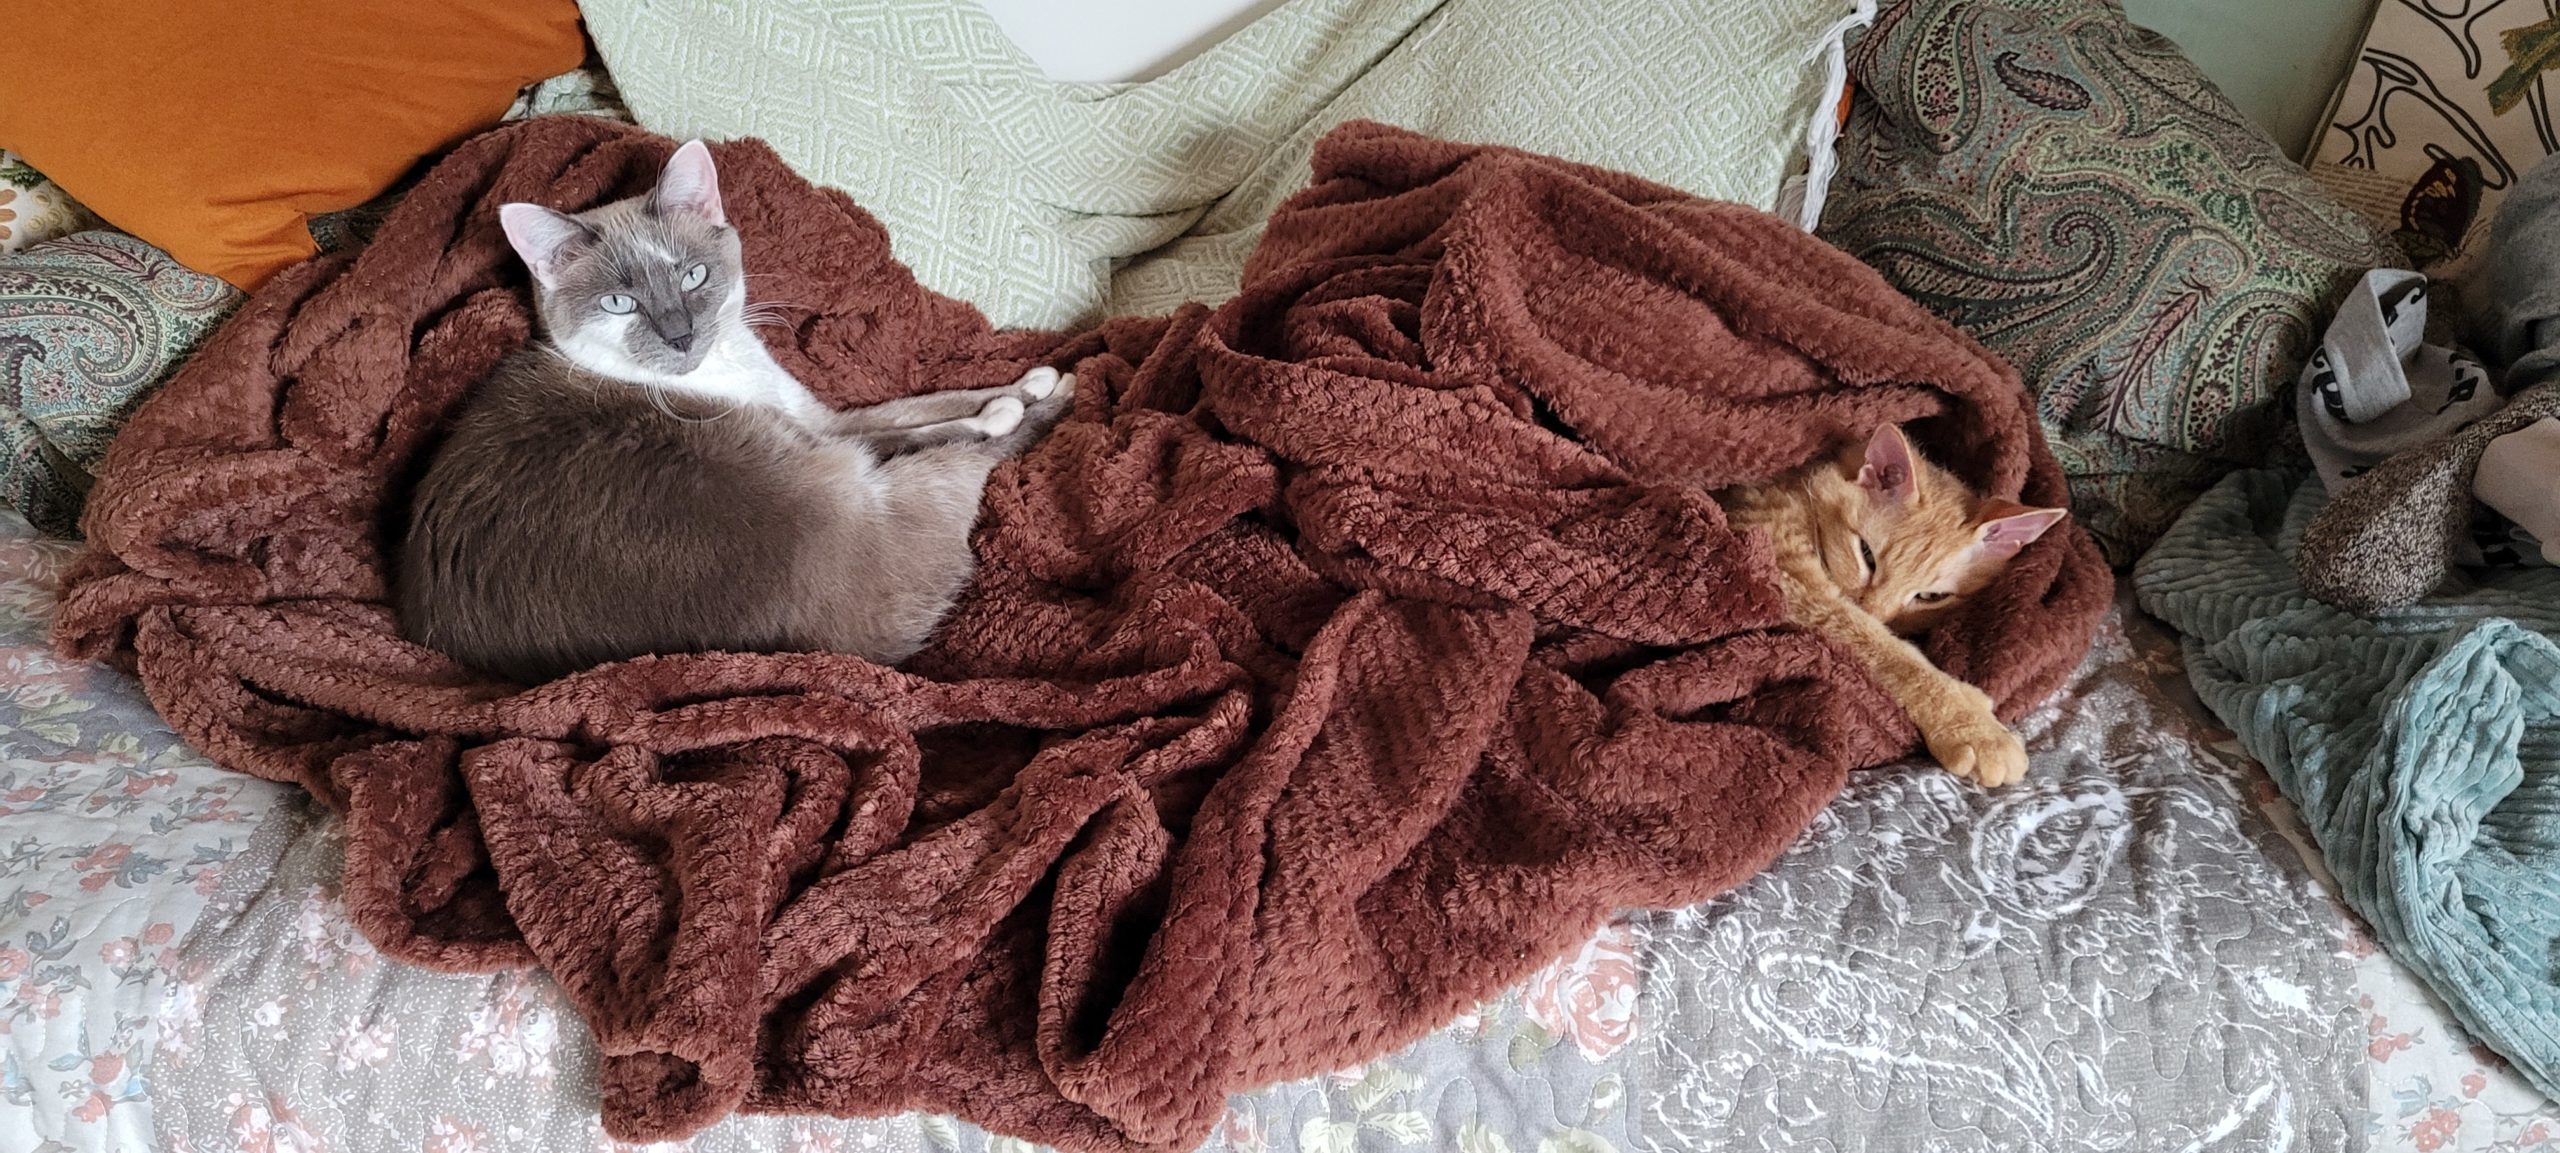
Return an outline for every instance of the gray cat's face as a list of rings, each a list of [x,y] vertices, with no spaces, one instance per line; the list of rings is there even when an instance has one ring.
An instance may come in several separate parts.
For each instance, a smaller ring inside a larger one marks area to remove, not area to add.
[[[738,238],[727,225],[709,152],[698,140],[677,150],[652,192],[571,216],[528,203],[503,205],[500,218],[511,243],[533,274],[537,289],[537,311],[549,339],[572,361],[600,374],[635,380],[682,376],[694,370],[740,316],[744,295]]]

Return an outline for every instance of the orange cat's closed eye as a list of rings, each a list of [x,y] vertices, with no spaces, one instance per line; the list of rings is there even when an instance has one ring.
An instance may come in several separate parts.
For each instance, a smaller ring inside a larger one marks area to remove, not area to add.
[[[1994,583],[2015,556],[2068,514],[2063,509],[2035,508],[1978,494],[1953,474],[1918,456],[1898,428],[1884,425],[1863,444],[1771,483],[1728,490],[1716,496],[1737,523],[1767,532],[1797,622],[1838,641],[1866,662],[1920,728],[1943,764],[1989,783],[2003,783],[2024,770],[2024,750],[1994,716],[1983,693],[1935,669],[1916,649],[1894,637],[1922,634],[1956,614],[1968,597]]]

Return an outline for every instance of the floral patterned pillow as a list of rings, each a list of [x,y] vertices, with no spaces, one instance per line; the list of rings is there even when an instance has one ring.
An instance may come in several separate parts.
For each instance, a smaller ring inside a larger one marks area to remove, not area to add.
[[[2405,263],[2390,240],[2328,194],[2253,125],[2167,40],[2130,23],[2113,0],[1888,0],[1849,58],[1860,88],[1821,232],[2015,364],[2036,394],[2052,446],[2072,479],[2075,511],[2118,564],[2127,564],[2221,473],[2285,450],[2290,407],[2281,399],[2337,303],[2368,269]]]
[[[16,252],[30,245],[100,225],[98,219],[12,152],[0,151],[0,253]]]

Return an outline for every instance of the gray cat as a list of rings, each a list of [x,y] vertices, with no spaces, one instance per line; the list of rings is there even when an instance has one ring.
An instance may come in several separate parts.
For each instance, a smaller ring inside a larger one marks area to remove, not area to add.
[[[651,193],[572,216],[525,203],[502,206],[503,230],[532,273],[544,337],[504,361],[469,399],[417,488],[396,582],[399,613],[409,636],[485,672],[533,683],[606,661],[665,652],[834,650],[893,664],[919,650],[962,590],[975,566],[969,539],[989,471],[1034,443],[1068,410],[1074,377],[1036,368],[1010,387],[937,393],[848,412],[831,411],[774,362],[750,329],[737,234],[727,224],[709,151],[698,141],[677,150]]]

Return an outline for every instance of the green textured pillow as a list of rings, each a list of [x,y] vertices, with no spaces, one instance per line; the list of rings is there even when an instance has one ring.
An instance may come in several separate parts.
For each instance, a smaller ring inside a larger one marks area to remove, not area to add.
[[[131,236],[91,230],[37,244],[0,258],[0,499],[47,533],[72,534],[91,478],[126,416],[245,295],[216,278],[190,271],[160,250]]]
[[[642,127],[673,136],[760,137],[810,180],[848,192],[887,226],[895,252],[928,287],[973,302],[999,325],[1054,327],[1226,298],[1272,209],[1306,183],[1314,140],[1344,120],[1369,119],[1468,142],[1503,144],[1621,170],[1699,194],[1775,209],[1817,117],[1837,106],[1824,63],[1856,7],[1848,0],[1654,0],[1626,5],[1570,0],[1287,0],[1158,78],[1127,84],[1052,83],[979,4],[939,0],[580,0],[589,33]]]
[[[1901,0],[1887,3],[1849,56],[1860,89],[1821,233],[2013,362],[2036,392],[2053,447],[2071,477],[2076,511],[2119,565],[2130,563],[2193,498],[2234,465],[2262,463],[2284,449],[2285,392],[2343,294],[2371,267],[2404,265],[2392,243],[2320,188],[2165,39],[2133,25],[2107,0]]]

